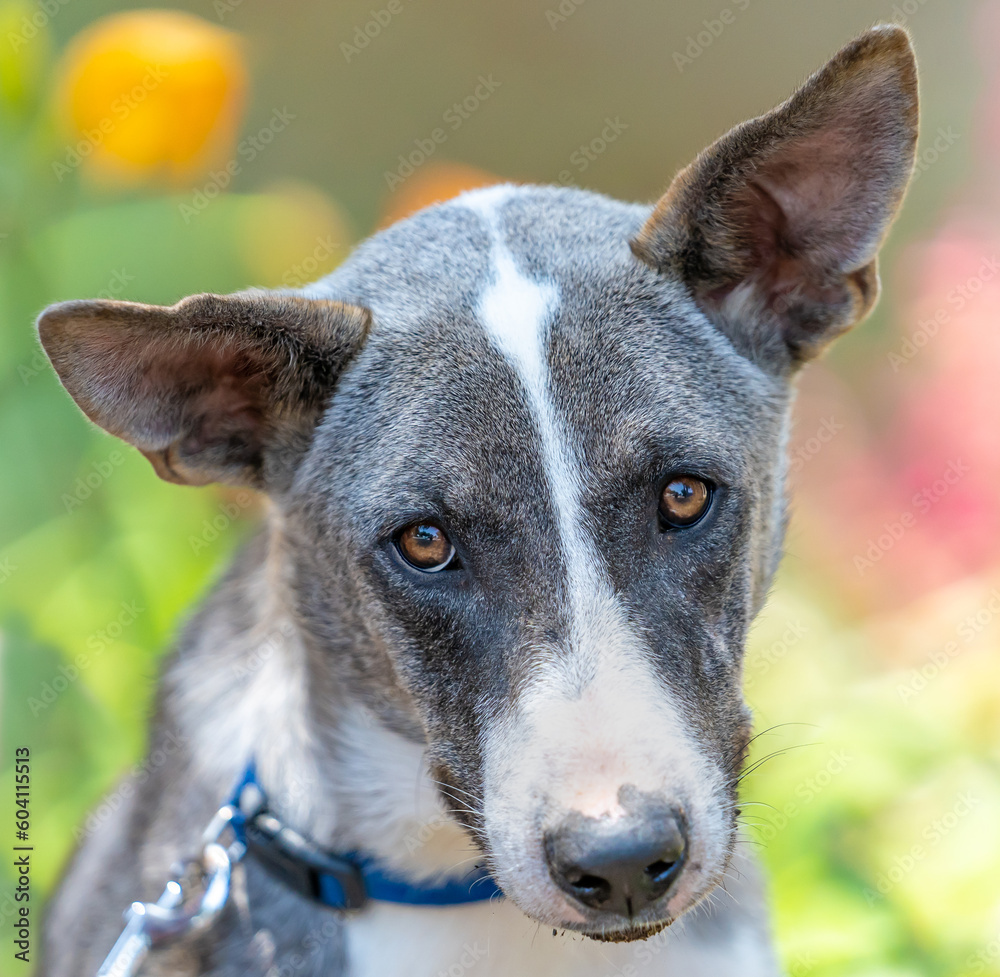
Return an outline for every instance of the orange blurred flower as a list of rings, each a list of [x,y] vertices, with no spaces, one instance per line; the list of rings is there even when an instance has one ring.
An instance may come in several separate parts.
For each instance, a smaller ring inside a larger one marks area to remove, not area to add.
[[[247,75],[238,38],[232,33],[190,14],[168,10],[139,10],[102,18],[75,37],[63,56],[57,89],[58,106],[75,141],[68,149],[63,163],[69,170],[79,165],[101,183],[157,181],[177,186],[225,160],[235,142],[245,100]]]
[[[500,178],[486,171],[464,164],[447,161],[427,163],[400,186],[391,196],[384,207],[378,227],[385,227],[414,213],[432,204],[448,200],[467,190],[488,186],[503,182]]]

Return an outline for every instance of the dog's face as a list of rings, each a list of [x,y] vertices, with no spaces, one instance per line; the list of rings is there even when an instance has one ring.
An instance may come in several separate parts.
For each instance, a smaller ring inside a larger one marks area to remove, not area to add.
[[[609,911],[636,926],[682,912],[719,878],[731,844],[734,788],[750,727],[740,693],[740,663],[746,628],[763,595],[780,533],[781,446],[787,385],[745,359],[705,318],[684,291],[636,258],[629,246],[649,212],[571,191],[503,187],[477,192],[409,220],[362,248],[350,266],[349,296],[372,310],[374,327],[356,362],[344,376],[287,501],[294,550],[311,552],[301,577],[323,584],[307,596],[312,616],[330,618],[327,582],[349,580],[353,597],[420,712],[433,774],[479,836],[502,887],[530,914],[553,925],[610,930]],[[661,865],[658,880],[613,891],[599,862],[618,853]],[[609,835],[591,851],[582,849],[592,828]],[[580,884],[586,874],[609,883]]]
[[[504,891],[538,921],[612,940],[645,936],[690,908],[721,879],[734,843],[736,786],[750,731],[740,687],[743,642],[775,567],[783,526],[784,449],[790,388],[797,367],[868,311],[876,296],[875,252],[901,196],[912,162],[917,111],[913,58],[902,31],[880,28],[855,41],[784,106],[731,132],[680,175],[654,212],[576,191],[505,187],[476,192],[417,215],[370,240],[332,277],[298,295],[197,296],[169,309],[104,302],[57,305],[40,320],[43,341],[68,388],[91,418],[140,447],[167,479],[198,483],[217,479],[262,487],[275,497],[294,570],[301,623],[329,667],[386,715],[410,714],[447,805],[474,833]]]

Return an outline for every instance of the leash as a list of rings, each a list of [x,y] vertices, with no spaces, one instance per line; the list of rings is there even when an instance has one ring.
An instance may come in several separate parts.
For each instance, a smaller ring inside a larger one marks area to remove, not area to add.
[[[203,834],[200,854],[174,867],[173,876],[156,903],[134,902],[125,913],[126,926],[98,971],[97,977],[136,977],[150,951],[168,942],[210,928],[229,902],[232,868],[248,856],[254,858],[267,872],[300,895],[333,911],[362,910],[370,900],[416,906],[443,906],[485,901],[504,894],[485,867],[476,867],[463,878],[436,883],[414,883],[381,867],[373,857],[356,852],[330,853],[286,825],[268,810],[266,796],[258,781],[254,761],[250,762],[239,778],[228,800],[219,808]],[[200,888],[199,897],[188,894]],[[226,834],[230,843],[221,843]]]

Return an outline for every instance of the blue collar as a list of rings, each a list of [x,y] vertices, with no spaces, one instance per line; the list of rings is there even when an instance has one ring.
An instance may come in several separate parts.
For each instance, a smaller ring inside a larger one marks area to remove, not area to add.
[[[413,883],[383,868],[371,857],[357,852],[333,853],[326,851],[282,823],[267,810],[266,797],[257,779],[255,764],[251,759],[233,790],[229,803],[234,812],[231,821],[236,837],[268,872],[305,897],[333,909],[360,909],[370,900],[410,905],[443,906],[477,902],[503,896],[502,890],[484,867],[477,866],[464,877],[439,883]]]

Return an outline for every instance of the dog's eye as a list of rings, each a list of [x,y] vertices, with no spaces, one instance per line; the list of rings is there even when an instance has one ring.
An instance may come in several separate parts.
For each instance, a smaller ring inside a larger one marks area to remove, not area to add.
[[[693,475],[679,474],[671,476],[662,490],[659,507],[660,514],[667,527],[677,529],[693,526],[705,515],[710,506],[712,495],[711,486],[703,480]]]
[[[424,572],[438,572],[449,568],[455,561],[455,548],[444,531],[439,526],[429,522],[418,522],[405,527],[398,535],[395,541],[396,548],[405,561],[415,568]]]

